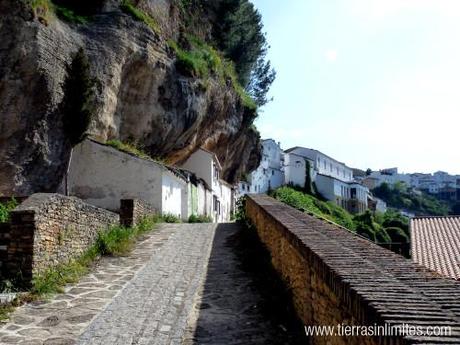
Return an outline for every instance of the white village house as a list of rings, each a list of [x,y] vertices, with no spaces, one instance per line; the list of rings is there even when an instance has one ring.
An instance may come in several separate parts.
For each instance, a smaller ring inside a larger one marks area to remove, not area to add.
[[[212,192],[212,216],[215,222],[225,222],[230,220],[234,207],[232,186],[227,183],[220,178],[222,170],[221,165],[216,155],[210,151],[200,148],[191,155],[181,167],[194,173],[198,177],[204,180],[207,185],[211,186]]]
[[[310,176],[311,181],[315,184],[317,190],[322,196],[353,213],[359,213],[365,211],[368,207],[368,201],[369,189],[365,186],[357,182],[353,178],[353,170],[344,164],[328,156],[317,150],[301,147],[294,147],[285,151],[285,162],[287,162],[285,169],[286,183],[304,187],[306,179],[306,170],[307,166],[311,169]]]
[[[239,194],[244,195],[250,193],[265,193],[271,189],[275,189],[283,185],[285,182],[283,167],[284,163],[284,155],[283,151],[280,147],[280,144],[271,139],[262,140],[262,158],[259,167],[248,175],[248,181],[241,181],[239,184]]]
[[[230,220],[230,215],[233,210],[232,205],[233,194],[229,185],[215,178],[215,173],[219,174],[220,165],[217,160],[213,160],[209,167],[204,164],[200,156],[195,153],[187,161],[183,169],[165,166],[152,160],[140,158],[95,141],[87,139],[74,148],[68,172],[64,184],[69,195],[78,197],[93,205],[118,212],[120,199],[135,198],[145,200],[163,214],[171,214],[186,222],[191,215],[198,215],[209,216],[215,221],[223,222]],[[191,168],[201,167],[204,169],[186,170],[187,165]]]

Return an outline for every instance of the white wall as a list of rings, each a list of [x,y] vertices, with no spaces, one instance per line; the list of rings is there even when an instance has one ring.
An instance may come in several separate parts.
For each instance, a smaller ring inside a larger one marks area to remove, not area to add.
[[[352,170],[344,164],[333,159],[324,154],[319,151],[311,149],[300,147],[294,147],[296,148],[290,149],[288,153],[292,153],[309,159],[314,162],[314,168],[317,173],[324,175],[331,176],[342,181],[349,182],[353,181],[353,175]]]
[[[221,213],[218,217],[218,221],[221,222],[229,222],[231,217],[232,205],[232,192],[231,187],[227,186],[226,184],[222,184],[221,187],[220,199],[221,205]]]
[[[213,155],[210,153],[201,149],[196,150],[181,167],[192,172],[205,181],[212,189],[213,183]]]
[[[95,206],[115,211],[119,209],[120,199],[129,198],[137,198],[147,201],[158,210],[162,210],[162,173],[165,168],[154,162],[138,158],[115,149],[89,140],[85,140],[74,148],[67,181],[70,195],[78,197]]]
[[[328,200],[332,201],[336,201],[336,196],[340,196],[340,187],[341,185],[336,186],[335,180],[327,176],[319,175],[318,176],[317,174],[315,183],[318,191],[322,196]]]
[[[284,161],[285,163],[285,184],[292,184],[296,186],[304,187],[306,178],[306,164],[305,160],[308,159],[298,155],[290,153],[286,153]]]
[[[265,193],[270,189],[275,189],[281,186],[285,183],[285,174],[283,169],[284,161],[284,154],[278,143],[271,139],[262,140],[262,159],[258,168],[250,174],[250,193]],[[247,193],[247,191],[245,191],[240,188],[241,195]]]
[[[182,202],[183,200],[186,207],[188,203],[186,199],[182,199],[183,192],[187,187],[186,183],[181,181],[175,176],[172,173],[164,171],[162,178],[162,214],[173,214],[181,219],[186,220],[186,215],[183,216],[182,209]]]

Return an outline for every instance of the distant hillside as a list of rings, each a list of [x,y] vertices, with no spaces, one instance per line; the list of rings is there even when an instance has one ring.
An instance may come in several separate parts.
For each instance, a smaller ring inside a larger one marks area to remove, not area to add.
[[[390,207],[410,212],[416,215],[431,215],[435,216],[446,215],[449,213],[449,206],[445,203],[423,192],[415,191],[411,188],[408,188],[404,183],[397,183],[393,186],[388,185],[387,183],[383,183],[378,187],[373,189],[372,191],[375,196],[385,201]]]
[[[355,177],[365,177],[366,175],[366,171],[356,168],[352,168],[354,178]]]

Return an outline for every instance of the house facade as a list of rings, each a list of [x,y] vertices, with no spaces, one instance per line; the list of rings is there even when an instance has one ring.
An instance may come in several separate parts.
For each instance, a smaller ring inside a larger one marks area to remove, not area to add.
[[[369,190],[366,186],[356,182],[353,178],[353,170],[344,164],[316,150],[302,147],[294,147],[285,152],[285,164],[286,184],[304,186],[306,179],[306,168],[310,167],[310,179],[315,185],[318,192],[326,199],[333,202],[352,213],[359,213],[365,211],[368,207],[368,200]]]
[[[316,172],[314,168],[314,161],[308,158],[303,157],[294,153],[285,153],[284,158],[284,162],[285,184],[305,188],[305,184],[307,183],[307,173],[310,177],[310,182],[316,178]]]
[[[261,162],[258,168],[248,175],[248,181],[240,182],[239,187],[238,185],[240,195],[244,195],[250,193],[266,193],[271,189],[275,189],[281,186],[285,183],[285,176],[283,168],[284,164],[284,155],[283,151],[278,143],[272,139],[266,139],[262,141],[262,157]]]
[[[292,153],[297,155],[308,159],[314,163],[314,167],[313,168],[316,173],[326,176],[329,176],[338,180],[346,182],[349,182],[353,181],[353,173],[352,169],[348,167],[344,164],[328,156],[317,150],[301,147],[294,147],[286,151],[287,154]]]
[[[221,178],[222,167],[216,155],[206,149],[200,148],[191,155],[181,167],[182,168],[195,174],[196,176],[204,181],[206,185],[210,186],[212,192],[211,215],[215,222],[229,222],[233,211],[233,198],[232,187],[224,181]]]
[[[182,176],[168,168],[151,160],[143,159],[92,140],[87,139],[75,147],[73,151],[68,173],[65,179],[65,184],[69,195],[78,197],[90,204],[113,211],[118,211],[120,199],[138,198],[150,203],[156,209],[163,214],[171,214],[186,221],[188,215],[183,206],[188,204],[188,181]]]

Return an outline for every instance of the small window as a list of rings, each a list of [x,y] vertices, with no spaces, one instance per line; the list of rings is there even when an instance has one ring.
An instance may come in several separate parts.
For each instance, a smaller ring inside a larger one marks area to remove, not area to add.
[[[273,169],[272,172],[272,176],[274,176],[275,171]]]

